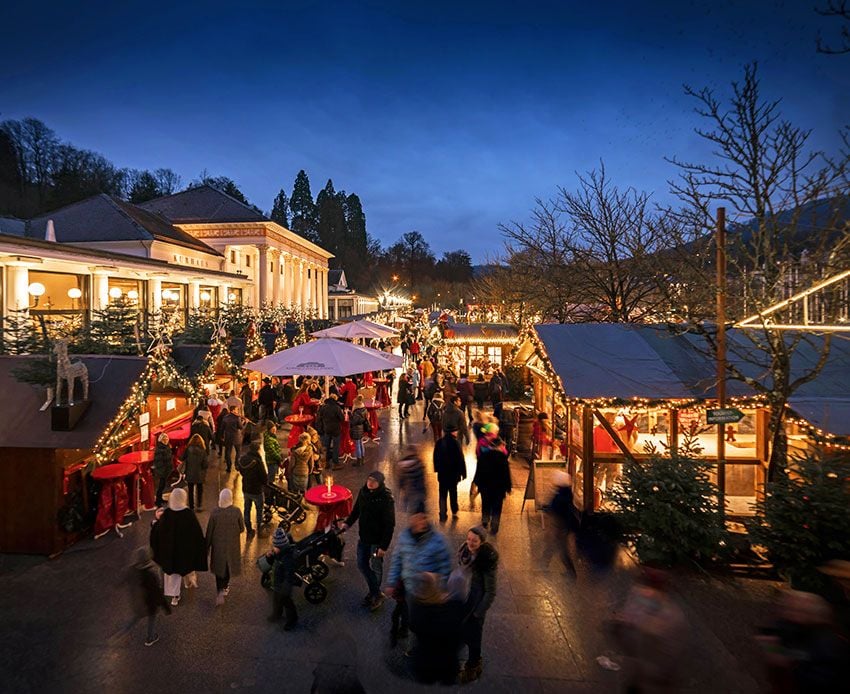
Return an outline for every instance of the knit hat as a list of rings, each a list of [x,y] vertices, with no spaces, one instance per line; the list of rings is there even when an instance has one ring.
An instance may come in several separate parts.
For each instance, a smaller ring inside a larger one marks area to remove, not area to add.
[[[456,424],[452,423],[447,423],[444,428],[444,431],[448,433],[452,433],[458,431],[458,427]]]
[[[176,486],[170,493],[168,504],[169,509],[176,511],[181,511],[187,508],[187,493],[185,489]]]
[[[376,480],[379,484],[383,484],[385,481],[385,475],[378,470],[374,470],[369,473],[368,477]]]
[[[273,535],[272,542],[273,546],[277,548],[282,548],[287,546],[290,541],[288,536],[286,532],[282,527],[278,527],[275,531]]]
[[[233,505],[233,501],[232,496],[232,492],[229,488],[225,488],[220,491],[219,500],[218,504],[220,508],[227,508]]]
[[[484,435],[492,438],[493,437],[497,436],[499,432],[499,428],[497,424],[493,422],[489,422],[482,425],[481,430]]]

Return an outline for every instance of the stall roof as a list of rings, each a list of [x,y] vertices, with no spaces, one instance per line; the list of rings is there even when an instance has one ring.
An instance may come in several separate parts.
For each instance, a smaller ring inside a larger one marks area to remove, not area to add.
[[[71,357],[85,363],[88,369],[90,382],[89,396],[91,405],[82,419],[72,431],[52,431],[51,426],[51,412],[49,407],[44,412],[38,411],[44,401],[44,391],[16,379],[11,371],[23,366],[34,357],[22,356],[0,356],[0,389],[6,402],[15,404],[4,409],[4,416],[0,418],[0,446],[12,448],[88,449],[93,447],[130,393],[132,387],[144,371],[148,360],[143,357],[115,356],[93,356]]]
[[[665,326],[593,323],[589,324],[542,324],[533,327],[569,397],[584,399],[602,398],[691,399],[715,398],[716,364],[698,348],[700,338],[693,334],[672,334]],[[850,435],[850,341],[833,336],[828,360],[817,378],[799,387],[790,404],[799,415],[820,428],[839,435]],[[760,353],[743,330],[728,331],[728,357],[744,374],[769,383],[770,371],[767,364],[757,364]],[[785,338],[790,341],[798,340],[792,357],[792,379],[807,371],[817,364],[824,336],[809,334],[805,335],[786,333]],[[745,397],[756,393],[740,381],[728,379],[727,395]],[[533,352],[526,343],[518,351],[519,361],[527,361]]]
[[[518,336],[518,331],[516,327],[508,324],[488,323],[473,323],[469,324],[461,323],[452,323],[449,328],[454,332],[453,342],[467,343],[486,343],[493,340],[516,340]]]

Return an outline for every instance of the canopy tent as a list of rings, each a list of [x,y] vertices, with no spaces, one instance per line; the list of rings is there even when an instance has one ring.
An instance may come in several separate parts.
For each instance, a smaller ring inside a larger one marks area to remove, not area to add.
[[[311,335],[315,337],[326,338],[355,339],[363,338],[366,339],[377,339],[395,336],[398,331],[379,324],[364,320],[359,320],[313,332]]]
[[[285,350],[245,364],[245,368],[273,376],[294,375],[335,377],[402,367],[402,357],[332,338],[321,338],[316,340]]]

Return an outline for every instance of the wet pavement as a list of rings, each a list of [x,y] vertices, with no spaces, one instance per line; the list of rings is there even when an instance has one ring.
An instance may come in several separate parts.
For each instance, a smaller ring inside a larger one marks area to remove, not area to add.
[[[294,594],[301,622],[295,631],[285,632],[265,619],[270,607],[269,594],[260,587],[255,558],[269,547],[269,537],[243,538],[243,574],[234,580],[225,606],[215,607],[214,577],[209,573],[199,575],[199,589],[187,591],[172,615],[159,617],[159,643],[144,648],[144,623],[122,633],[132,615],[123,579],[134,547],[147,543],[151,513],[147,513],[119,538],[112,533],[102,539],[82,541],[54,560],[0,555],[0,613],[2,617],[0,676],[4,691],[87,692],[190,692],[249,691],[310,692],[317,664],[337,675],[348,667],[356,672],[367,693],[433,691],[410,680],[402,645],[389,648],[390,602],[374,614],[359,607],[367,588],[355,565],[356,528],[348,533],[344,567],[332,567],[328,580],[329,598],[319,606],[306,603],[300,590]],[[475,692],[619,692],[621,673],[604,670],[595,661],[600,654],[622,662],[603,625],[623,599],[633,568],[626,557],[609,575],[598,576],[580,562],[578,581],[571,580],[556,559],[544,567],[539,559],[544,535],[541,515],[530,500],[520,512],[528,468],[523,461],[511,461],[515,490],[506,502],[500,533],[494,543],[500,554],[497,596],[484,627],[484,674],[479,682],[447,689]],[[749,635],[754,624],[764,617],[770,586],[687,576],[676,578],[676,587],[693,631],[683,691],[758,692],[763,679]],[[391,489],[394,485],[394,461],[406,443],[420,445],[429,473],[429,507],[436,517],[436,480],[431,470],[431,433],[423,432],[422,403],[417,403],[410,419],[399,421],[394,408],[381,411],[382,441],[367,447],[366,466],[334,471],[335,481],[357,493],[370,469],[382,469]],[[439,526],[455,548],[481,517],[470,505],[468,480],[460,484],[460,519]],[[225,474],[222,467],[209,470],[204,505],[211,509],[223,484],[233,487],[237,506],[241,506],[239,477]],[[467,462],[471,478],[475,465],[472,445],[467,448]],[[406,524],[405,515],[397,510],[397,531]],[[209,513],[198,513],[203,528]]]

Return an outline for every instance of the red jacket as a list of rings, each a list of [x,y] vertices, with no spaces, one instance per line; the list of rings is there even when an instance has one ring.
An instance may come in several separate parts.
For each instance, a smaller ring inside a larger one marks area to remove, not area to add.
[[[356,398],[358,390],[356,384],[352,381],[347,381],[338,389],[340,397],[343,401],[345,407],[350,409],[353,407],[354,399]]]

